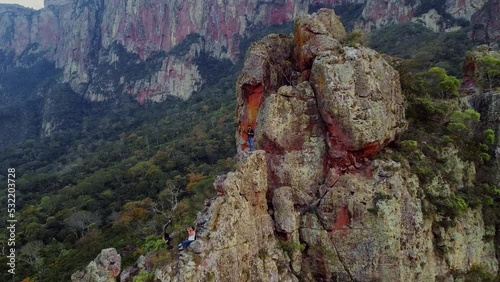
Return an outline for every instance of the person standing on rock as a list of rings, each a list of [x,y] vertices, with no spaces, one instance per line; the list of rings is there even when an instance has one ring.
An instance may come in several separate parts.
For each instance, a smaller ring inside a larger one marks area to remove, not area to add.
[[[186,240],[182,242],[177,246],[179,246],[179,250],[182,251],[190,245],[196,238],[196,231],[194,227],[189,227],[185,230],[187,230],[188,236],[187,240]]]
[[[250,149],[250,151],[254,151],[254,137],[255,133],[251,126],[249,124],[247,132],[248,142]]]

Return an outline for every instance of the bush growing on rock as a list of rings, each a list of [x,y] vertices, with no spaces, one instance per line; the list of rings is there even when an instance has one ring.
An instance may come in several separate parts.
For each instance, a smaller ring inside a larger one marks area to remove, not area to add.
[[[366,38],[365,33],[361,30],[356,30],[358,29],[354,30],[349,33],[348,34],[346,38],[346,45],[350,47],[364,46],[366,43]]]
[[[482,57],[479,61],[482,66],[486,79],[487,84],[488,82],[489,89],[493,89],[495,87],[500,86],[500,58],[496,58],[490,55],[485,55],[487,56]]]

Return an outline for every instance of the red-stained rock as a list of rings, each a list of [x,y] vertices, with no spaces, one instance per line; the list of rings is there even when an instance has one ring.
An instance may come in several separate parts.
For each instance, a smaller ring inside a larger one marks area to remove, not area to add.
[[[479,88],[476,82],[475,73],[476,75],[477,69],[477,63],[475,59],[470,56],[467,56],[462,67],[463,77],[462,82],[460,86],[460,90],[463,92],[474,93]]]
[[[282,186],[291,186],[294,200],[298,206],[309,206],[320,191],[318,183],[323,183],[328,171],[334,170],[338,173],[360,173],[368,177],[372,176],[370,164],[365,159],[374,155],[404,129],[404,106],[397,72],[380,56],[372,50],[343,47],[334,37],[342,40],[346,32],[333,12],[324,9],[315,14],[297,19],[295,35],[293,41],[287,36],[270,36],[253,46],[249,51],[241,74],[237,82],[238,120],[237,144],[239,153],[247,149],[246,138],[247,125],[251,125],[256,130],[256,148],[266,150],[269,167],[269,191]],[[335,42],[331,49],[318,49],[322,42]],[[311,77],[300,75],[304,68],[312,68]]]
[[[345,207],[340,207],[336,212],[336,216],[334,221],[333,230],[334,231],[338,231],[344,234],[348,233],[349,225],[351,220],[351,216],[349,214],[349,210]]]
[[[191,34],[199,34],[204,42],[198,45],[198,53],[202,51],[218,58],[227,58],[235,61],[241,57],[239,47],[241,39],[246,37],[257,26],[284,23],[307,13],[309,6],[327,6],[357,4],[364,4],[364,8],[357,26],[368,30],[389,24],[410,21],[420,1],[399,1],[371,0],[367,1],[355,0],[344,1],[332,0],[272,0],[266,1],[172,0],[168,1],[154,0],[143,0],[133,1],[119,0],[82,2],[66,0],[46,0],[46,8],[39,11],[31,10],[12,5],[0,5],[0,50],[20,55],[29,48],[35,53],[55,62],[57,67],[63,69],[63,82],[69,82],[73,90],[92,100],[99,101],[110,98],[120,90],[131,93],[140,103],[144,100],[161,101],[168,95],[175,95],[185,99],[203,83],[191,55],[184,56],[175,64],[184,66],[178,76],[170,77],[167,68],[162,68],[150,75],[154,78],[120,82],[117,86],[106,83],[93,87],[87,84],[99,78],[95,70],[101,65],[112,64],[114,60],[109,50],[115,44],[124,46],[127,51],[138,55],[142,61],[162,51],[167,52],[187,38]],[[454,16],[472,20],[472,24],[478,27],[471,35],[476,39],[493,41],[498,39],[499,9],[498,0],[473,0],[451,0],[446,2],[446,12]],[[308,50],[298,60],[301,71],[310,67],[312,58],[319,53],[334,49],[342,36],[333,35],[334,40],[315,36],[313,41],[299,45]],[[325,26],[337,26],[338,20],[326,12],[319,12],[318,17]],[[328,33],[343,32],[339,29],[325,28]],[[302,77],[308,80],[309,74],[306,70]],[[172,58],[164,60],[172,62]]]
[[[311,68],[313,59],[318,55],[327,51],[333,51],[335,48],[340,46],[339,41],[345,40],[346,34],[345,29],[338,18],[332,10],[320,9],[317,14],[309,15],[299,18],[295,22],[294,38],[295,44],[294,54],[295,56],[298,70],[302,72],[303,71]]]
[[[260,107],[266,96],[275,91],[289,80],[292,75],[290,59],[291,59],[291,37],[280,35],[272,35],[267,37],[257,44],[253,45],[248,52],[246,62],[240,75],[237,82],[237,102],[238,128],[236,136],[239,152],[248,148],[246,130],[250,124],[256,131],[258,135],[259,125],[257,122],[257,117]],[[257,141],[260,136],[256,136]]]
[[[240,135],[243,140],[247,140],[248,138],[247,133],[248,125],[255,129],[256,125],[258,111],[260,107],[263,100],[263,85],[260,83],[254,86],[247,84],[242,85],[243,97],[244,102],[243,117],[242,121],[239,126],[240,130]],[[248,149],[248,144],[246,143],[242,145],[242,150]]]
[[[394,139],[405,127],[403,98],[400,87],[398,74],[382,57],[372,50],[362,48],[356,49],[345,47],[340,55],[326,54],[316,59],[312,68],[311,83],[317,96],[318,108],[326,125],[326,138],[329,148],[329,165],[345,170],[360,163],[361,159],[373,156],[386,144]]]

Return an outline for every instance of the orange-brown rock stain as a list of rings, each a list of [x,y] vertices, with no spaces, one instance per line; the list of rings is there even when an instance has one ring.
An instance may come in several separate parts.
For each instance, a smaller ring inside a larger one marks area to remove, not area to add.
[[[296,23],[294,30],[294,34],[295,48],[294,53],[298,70],[302,72],[303,71],[307,69],[310,69],[311,65],[308,65],[308,60],[306,59],[304,54],[302,54],[302,50],[301,49],[303,45],[305,45],[310,38],[310,36],[307,36],[308,33],[302,31],[301,33],[300,29],[306,28],[300,26]]]
[[[474,59],[470,57],[466,57],[465,61],[463,64],[462,69],[463,75],[463,79],[460,87],[461,91],[465,91],[472,90],[478,87],[476,83],[476,79],[475,75],[477,67]]]
[[[341,173],[349,171],[350,172],[356,172],[371,178],[371,166],[365,162],[366,159],[375,155],[382,147],[380,142],[376,141],[365,144],[361,149],[355,150],[354,149],[352,138],[342,130],[341,126],[337,124],[326,124],[327,136],[327,142],[329,147],[329,151],[325,162],[326,166],[323,171],[327,172],[331,168],[336,168]]]
[[[256,126],[256,122],[259,109],[263,101],[263,84],[259,84],[255,85],[244,84],[242,87],[243,93],[243,99],[244,103],[242,119],[240,121],[240,126],[239,128],[240,132],[240,136],[246,141],[248,137],[247,135],[247,131],[249,124],[255,130]],[[242,145],[242,150],[246,149],[250,146],[246,143]]]
[[[337,211],[337,216],[334,223],[333,230],[335,231],[339,231],[343,234],[347,234],[349,227],[349,226],[351,219],[348,208],[346,207],[340,207]]]

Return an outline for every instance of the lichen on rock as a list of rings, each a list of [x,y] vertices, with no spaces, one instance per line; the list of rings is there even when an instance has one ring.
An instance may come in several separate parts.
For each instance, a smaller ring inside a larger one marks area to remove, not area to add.
[[[199,231],[196,248],[182,255],[177,268],[166,264],[155,276],[162,281],[433,281],[440,279],[452,279],[456,273],[465,273],[474,265],[483,265],[491,274],[499,270],[492,241],[483,240],[486,232],[480,209],[472,209],[454,219],[452,228],[437,224],[438,216],[426,214],[421,184],[406,162],[374,157],[405,130],[404,102],[398,73],[375,51],[362,47],[353,48],[342,45],[345,32],[332,10],[319,10],[318,14],[297,18],[294,36],[270,35],[251,47],[236,85],[238,129],[236,135],[239,162],[236,170],[218,178],[214,185],[218,194],[195,221]],[[443,164],[454,184],[449,184],[438,175],[434,182],[440,196],[469,184],[475,176],[475,170],[455,156],[453,151],[446,151],[448,163]],[[255,129],[256,151],[250,152],[246,144],[246,129],[249,124]],[[453,172],[446,166],[459,168]]]
[[[71,277],[72,282],[109,282],[116,281],[116,279],[119,275],[121,270],[121,257],[114,248],[109,248],[107,249],[103,249],[94,261],[90,262],[86,269],[83,271],[76,271]]]

